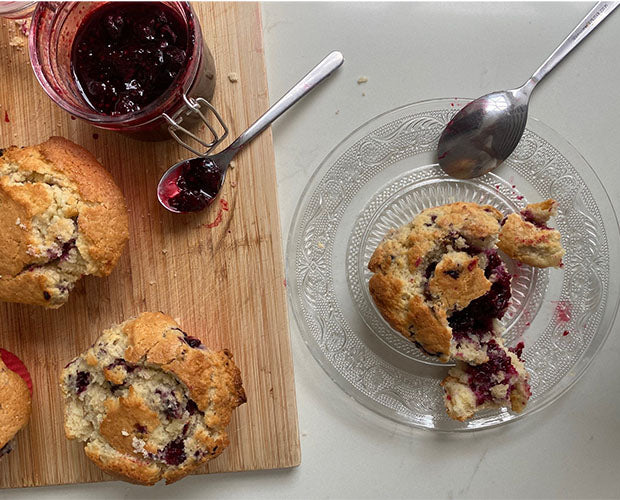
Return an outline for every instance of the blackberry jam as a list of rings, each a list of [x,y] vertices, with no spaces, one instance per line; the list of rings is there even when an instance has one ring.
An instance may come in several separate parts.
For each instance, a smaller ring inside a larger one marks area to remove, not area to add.
[[[96,127],[120,132],[141,140],[165,140],[170,138],[164,113],[171,117],[184,112],[183,127],[191,129],[202,123],[195,113],[185,115],[185,97],[211,99],[215,88],[215,68],[213,58],[203,39],[200,24],[191,5],[187,2],[39,2],[32,19],[29,46],[31,64],[38,81],[53,101],[73,116],[84,120]]]
[[[88,103],[97,111],[110,115],[120,115],[139,111],[162,95],[173,83],[188,60],[188,34],[183,22],[174,10],[162,3],[156,2],[136,3],[109,3],[89,13],[78,29],[72,46],[71,69],[79,87]]]
[[[172,208],[181,212],[197,212],[202,210],[212,203],[220,190],[223,181],[222,170],[211,160],[198,157],[186,161],[180,170],[178,177],[169,179],[166,184],[160,192],[160,196],[164,197]]]

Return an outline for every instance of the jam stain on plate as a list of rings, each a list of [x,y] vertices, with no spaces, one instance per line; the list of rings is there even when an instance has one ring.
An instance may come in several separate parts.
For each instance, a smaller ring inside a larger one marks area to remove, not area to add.
[[[571,319],[571,303],[568,301],[552,301],[555,305],[555,316],[559,324],[560,323],[568,323]]]
[[[139,111],[163,95],[186,65],[188,58],[188,43],[193,45],[193,40],[188,40],[188,33],[183,21],[173,9],[160,2],[111,2],[90,12],[78,28],[72,48],[71,65],[74,77],[85,99],[96,110],[107,115],[121,115]]]

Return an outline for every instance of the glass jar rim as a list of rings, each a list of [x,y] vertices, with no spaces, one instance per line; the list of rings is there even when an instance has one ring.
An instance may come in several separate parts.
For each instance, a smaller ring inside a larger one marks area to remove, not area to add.
[[[17,1],[15,2],[0,2],[0,17],[12,19],[24,19],[30,16],[35,7],[37,3],[36,1]],[[11,9],[11,4],[16,4],[12,7]]]
[[[148,124],[160,118],[162,113],[176,111],[171,109],[178,100],[180,89],[184,93],[188,92],[197,75],[202,56],[202,36],[200,26],[194,10],[189,2],[177,2],[167,2],[181,7],[187,18],[188,40],[193,40],[192,52],[187,59],[188,63],[185,70],[179,73],[168,89],[154,101],[137,112],[118,115],[105,115],[94,110],[90,111],[85,111],[69,102],[55,89],[53,85],[44,74],[40,53],[37,41],[40,29],[39,23],[48,2],[39,2],[33,15],[28,43],[30,59],[35,76],[44,90],[55,103],[70,114],[100,126],[124,124],[131,126]],[[63,2],[63,7],[75,8],[79,2]],[[183,79],[182,90],[178,85],[179,79]]]

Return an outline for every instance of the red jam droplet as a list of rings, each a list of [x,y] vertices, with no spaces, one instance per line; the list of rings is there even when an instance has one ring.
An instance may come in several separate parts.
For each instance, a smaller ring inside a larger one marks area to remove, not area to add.
[[[139,111],[162,95],[171,85],[186,63],[188,58],[188,34],[183,21],[172,8],[158,2],[112,2],[94,10],[87,16],[78,29],[72,47],[72,71],[84,97],[95,110],[108,115],[121,115]]]
[[[570,302],[566,301],[556,301],[555,313],[556,313],[556,318],[559,323],[568,323],[571,319],[571,306]]]
[[[223,212],[221,208],[220,208],[216,217],[213,222],[206,224],[206,227],[210,229],[214,228],[218,226],[219,226],[222,221],[223,217]]]

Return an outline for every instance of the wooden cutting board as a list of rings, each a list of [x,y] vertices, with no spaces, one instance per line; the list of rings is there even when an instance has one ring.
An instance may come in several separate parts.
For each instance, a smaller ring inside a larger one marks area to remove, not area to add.
[[[286,307],[283,261],[271,130],[266,131],[237,157],[236,166],[228,175],[220,197],[227,203],[216,203],[200,215],[173,215],[159,207],[155,194],[157,181],[168,166],[190,155],[173,141],[158,143],[137,142],[112,132],[98,130],[79,120],[73,120],[47,97],[36,81],[28,61],[27,46],[14,21],[4,20],[0,22],[0,146],[38,144],[52,135],[64,136],[90,150],[109,170],[126,196],[130,214],[130,241],[115,271],[107,278],[84,277],[72,293],[69,302],[57,311],[16,304],[0,304],[0,345],[21,357],[27,363],[34,381],[33,413],[29,426],[19,434],[16,449],[0,462],[0,488],[103,481],[113,479],[102,473],[84,456],[82,444],[65,440],[58,376],[63,366],[92,343],[102,330],[142,311],[163,311],[178,319],[183,329],[215,348],[230,347],[241,370],[249,401],[236,411],[229,428],[231,446],[200,473],[292,467],[301,463],[293,374]],[[214,104],[231,128],[230,142],[269,107],[259,5],[254,3],[195,3],[207,44],[214,55],[218,74]],[[227,74],[237,72],[238,83],[229,82]]]

